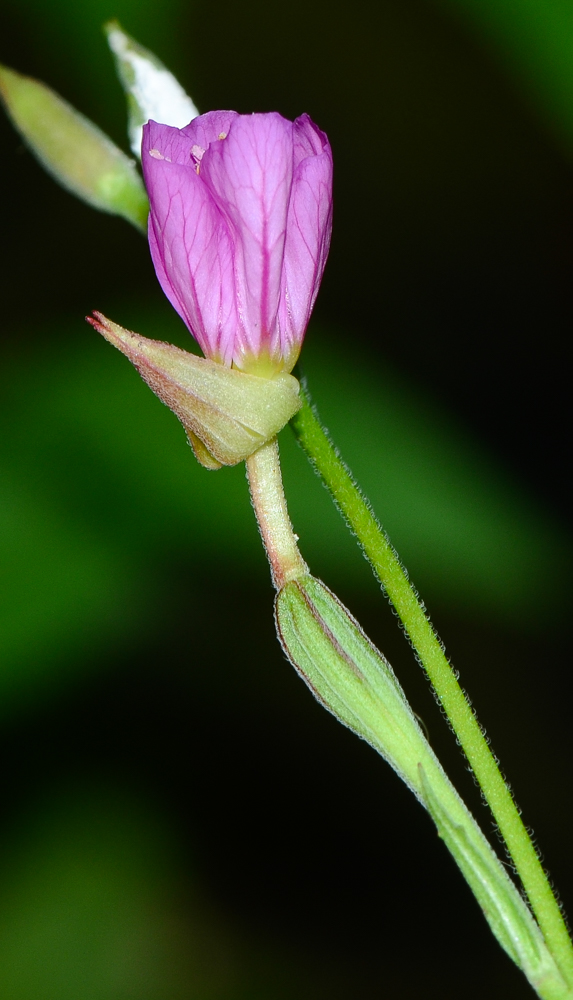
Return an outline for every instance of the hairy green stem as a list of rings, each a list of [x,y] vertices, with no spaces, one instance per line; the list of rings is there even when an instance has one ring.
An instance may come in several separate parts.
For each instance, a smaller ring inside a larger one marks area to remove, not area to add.
[[[422,604],[387,536],[376,519],[375,515],[331,441],[310,401],[307,390],[303,385],[304,405],[292,420],[293,429],[300,443],[359,542],[403,624],[412,645],[448,718],[489,805],[543,933],[548,947],[568,983],[573,989],[573,946],[561,911],[526,828],[472,709],[445,654],[443,646],[432,627]]]

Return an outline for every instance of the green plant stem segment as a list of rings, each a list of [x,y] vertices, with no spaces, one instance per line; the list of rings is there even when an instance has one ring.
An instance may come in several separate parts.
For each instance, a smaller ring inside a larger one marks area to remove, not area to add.
[[[421,602],[388,538],[322,425],[303,382],[303,407],[292,420],[293,429],[300,443],[356,537],[402,622],[412,645],[448,718],[488,803],[537,919],[549,949],[567,982],[573,989],[573,946],[561,911],[509,789],[504,780],[479,724]]]
[[[246,459],[247,474],[252,501],[261,535],[270,564],[273,583],[278,592],[289,582],[307,574],[309,570],[298,549],[298,539],[293,530],[288,513],[282,480],[277,440],[276,436]]]

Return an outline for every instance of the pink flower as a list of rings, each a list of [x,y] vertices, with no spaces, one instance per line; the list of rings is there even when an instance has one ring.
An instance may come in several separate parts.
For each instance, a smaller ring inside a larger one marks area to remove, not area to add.
[[[163,290],[209,358],[262,376],[292,369],[297,359],[328,255],[332,217],[332,154],[327,138],[305,114],[291,123],[277,113],[240,115],[235,112],[212,112],[196,118],[182,130],[150,121],[144,128],[142,151],[143,172],[150,200],[149,241],[155,269]]]

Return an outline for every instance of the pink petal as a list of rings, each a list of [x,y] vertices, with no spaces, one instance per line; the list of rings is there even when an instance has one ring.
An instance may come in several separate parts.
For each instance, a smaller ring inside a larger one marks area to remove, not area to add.
[[[326,149],[330,150],[329,144],[326,134],[315,125],[307,114],[303,114],[296,119],[293,123],[293,133],[294,163],[296,167],[301,160],[309,156],[319,155]]]
[[[222,135],[226,137],[234,120],[240,117],[236,111],[212,111],[195,118],[181,130],[182,134],[191,141],[191,145],[196,144],[206,150],[211,143],[215,143]]]
[[[187,166],[151,155],[150,148],[179,153],[183,146],[178,137],[164,137],[162,144],[157,140],[162,138],[152,128],[148,138],[156,144],[150,147],[144,138],[142,163],[146,185],[150,198],[149,236],[151,253],[158,278],[166,295],[197,340],[206,355],[229,365],[232,361],[233,345],[237,322],[233,268],[233,249],[228,227],[205,185],[201,181],[193,164]]]
[[[332,157],[330,147],[326,143],[326,149],[318,155],[309,156],[299,162],[294,174],[288,218],[279,318],[281,354],[286,357],[301,344],[319,288],[329,249],[332,225]]]
[[[292,124],[276,113],[239,116],[231,122],[227,138],[210,146],[201,163],[201,176],[229,221],[233,234],[235,253],[235,276],[240,327],[237,337],[236,356],[248,351],[258,355],[263,348],[274,350],[278,345],[276,325],[292,172]]]

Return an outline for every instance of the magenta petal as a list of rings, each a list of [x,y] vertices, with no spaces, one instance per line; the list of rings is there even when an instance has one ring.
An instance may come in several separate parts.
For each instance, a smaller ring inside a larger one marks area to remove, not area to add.
[[[285,356],[301,343],[320,285],[329,249],[332,225],[332,160],[330,148],[318,156],[309,157],[301,161],[295,172],[288,218],[279,322],[281,341],[281,353]]]
[[[181,130],[151,122],[145,126],[142,147],[142,164],[150,202],[149,237],[154,266],[164,291],[199,342],[207,357],[255,371],[260,358],[262,366],[289,370],[296,360],[323,272],[330,240],[331,222],[332,157],[327,138],[305,114],[292,123],[276,113],[247,115],[226,111],[199,116]]]
[[[228,364],[232,361],[237,318],[234,285],[232,244],[226,223],[204,184],[200,180],[194,167],[157,159],[144,149],[142,163],[151,206],[149,221],[150,249],[158,278],[166,295],[192,332],[206,355]]]
[[[236,287],[241,324],[239,349],[257,354],[264,348],[274,349],[277,341],[276,324],[292,174],[292,124],[277,114],[240,116],[233,121],[227,139],[211,146],[201,162],[201,175],[229,219],[234,235]]]
[[[303,114],[293,122],[293,145],[294,161],[295,167],[303,159],[309,156],[319,155],[325,150],[331,150],[326,135],[315,125],[307,114]]]
[[[239,117],[238,113],[233,111],[212,111],[193,119],[181,132],[192,145],[196,144],[206,150],[210,144],[215,142],[228,134],[232,122]]]
[[[190,165],[190,146],[189,139],[185,136],[183,131],[173,127],[150,121],[143,127],[142,150],[142,166],[148,159],[147,154],[152,153],[150,157],[184,165]]]

